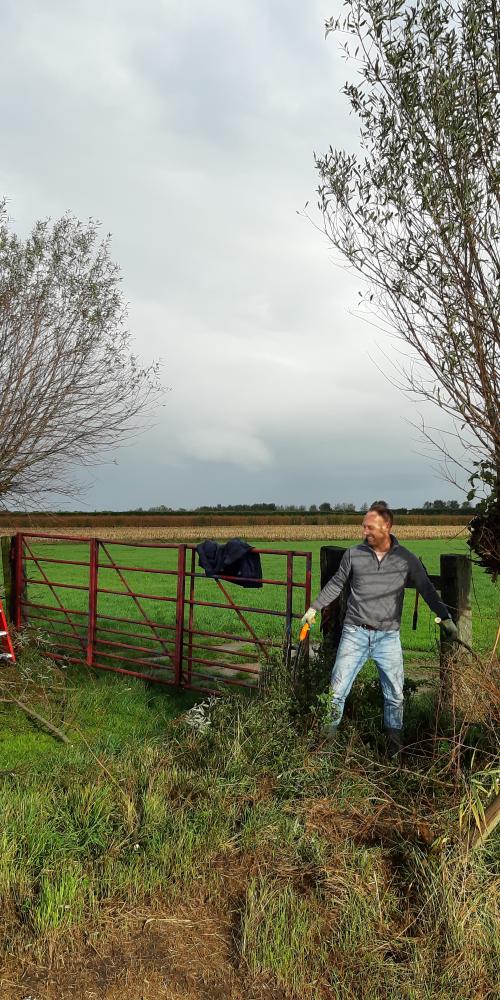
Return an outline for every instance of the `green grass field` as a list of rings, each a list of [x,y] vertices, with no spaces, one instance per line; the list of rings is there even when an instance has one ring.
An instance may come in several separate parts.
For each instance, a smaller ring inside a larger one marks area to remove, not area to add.
[[[138,599],[145,614],[157,624],[174,628],[177,550],[106,543],[110,558],[123,567],[140,567],[139,571],[111,569],[106,552],[101,550],[100,558],[99,587],[116,593],[100,593],[98,599],[99,637],[118,641],[129,626],[122,622],[109,621],[109,617],[141,620],[142,614],[134,600],[127,592],[127,586],[144,595],[155,595],[168,601],[142,596]],[[88,561],[88,545],[84,543],[39,543],[32,548],[43,570],[32,561],[27,563],[28,577],[40,580],[42,570],[55,583],[53,592],[46,585],[28,584],[28,600],[56,608],[58,598],[68,608],[76,612],[88,609],[88,567],[83,565],[64,565],[45,561],[51,559],[72,559],[75,563]],[[284,587],[266,584],[262,589],[246,589],[231,583],[225,585],[234,602],[256,609],[243,614],[258,637],[280,643],[284,637],[286,591]],[[479,567],[473,566],[473,647],[482,652],[493,646],[500,609],[499,590]],[[410,659],[428,659],[436,656],[438,637],[433,614],[421,599],[416,632],[411,627],[416,592],[407,591],[402,622],[402,644]],[[201,606],[194,609],[193,629],[250,636],[234,610]],[[438,573],[440,553],[468,552],[464,539],[408,541],[407,546],[422,558],[429,573]],[[41,627],[62,629],[70,637],[68,645],[78,643],[67,621],[61,627],[61,612],[40,610],[30,612],[31,620]],[[196,600],[226,604],[226,599],[215,582],[202,576],[196,581]],[[319,554],[321,545],[317,542],[294,542],[293,547],[296,552],[312,551],[313,557],[312,596],[316,596],[320,588]],[[263,555],[263,577],[278,580],[286,580],[286,558],[279,555]],[[140,625],[130,627],[144,638],[134,640],[161,654],[159,643],[151,640],[151,629]],[[300,616],[305,608],[305,590],[295,589],[292,610]],[[294,576],[299,583],[305,580],[305,559],[295,557]],[[86,619],[75,614],[73,618],[75,630],[85,643]],[[224,653],[225,660],[237,664],[245,661],[234,651]],[[161,631],[157,632],[171,645],[173,632]],[[290,543],[277,541],[272,547],[286,551]],[[201,650],[199,655],[211,657],[219,654]],[[257,543],[256,547],[269,548],[269,542]],[[213,638],[208,645],[221,645]],[[189,610],[186,605],[185,620],[187,624]],[[109,629],[114,629],[119,634],[113,636]],[[264,614],[266,608],[276,614]],[[173,575],[164,575],[160,571],[168,571]],[[203,643],[199,636],[194,642]]]

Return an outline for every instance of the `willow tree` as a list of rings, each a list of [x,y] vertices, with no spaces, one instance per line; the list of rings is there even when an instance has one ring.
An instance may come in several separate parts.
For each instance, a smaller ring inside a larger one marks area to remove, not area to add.
[[[109,237],[102,239],[96,222],[83,223],[68,214],[54,222],[38,221],[26,239],[20,238],[13,230],[0,203],[0,505],[43,503],[50,493],[75,494],[75,466],[92,465],[106,456],[126,437],[138,429],[140,417],[160,393],[157,366],[142,367],[131,350],[119,268],[111,259]]]
[[[498,365],[500,346],[500,162],[498,141],[500,113],[500,19],[496,0],[354,0],[344,3],[344,16],[328,20],[325,33],[342,33],[344,54],[357,70],[343,90],[360,124],[360,152],[332,149],[315,160],[320,177],[319,194],[326,235],[351,266],[367,280],[369,303],[410,349],[400,370],[402,386],[420,398],[432,401],[453,417],[458,444],[443,445],[446,455],[465,470],[471,500],[485,486],[485,496],[471,534],[471,546],[494,575],[500,570],[500,373]]]

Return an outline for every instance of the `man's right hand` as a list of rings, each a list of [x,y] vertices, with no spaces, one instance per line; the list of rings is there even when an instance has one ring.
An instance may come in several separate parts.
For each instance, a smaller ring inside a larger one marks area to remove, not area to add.
[[[458,638],[458,630],[456,624],[451,618],[441,621],[441,628],[445,635],[448,640],[453,641]]]
[[[310,607],[303,616],[300,623],[302,626],[307,623],[310,627],[313,625],[317,613],[315,608]]]

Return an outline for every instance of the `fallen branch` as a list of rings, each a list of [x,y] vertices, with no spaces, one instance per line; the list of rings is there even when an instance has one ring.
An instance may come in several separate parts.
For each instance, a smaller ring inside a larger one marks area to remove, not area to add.
[[[3,700],[14,704],[18,707],[29,717],[38,723],[57,739],[66,744],[70,742],[67,736],[61,730],[54,726],[47,720],[14,696],[10,694]]]

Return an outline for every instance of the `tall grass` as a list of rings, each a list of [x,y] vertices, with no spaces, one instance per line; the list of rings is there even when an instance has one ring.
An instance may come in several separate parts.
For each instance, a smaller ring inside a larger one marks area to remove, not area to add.
[[[247,890],[243,918],[241,952],[253,974],[271,974],[278,984],[298,995],[303,995],[320,977],[325,957],[322,939],[323,923],[320,911],[315,900],[300,895],[288,881],[280,882],[268,876],[260,876],[250,880]]]
[[[4,958],[17,956],[20,965],[61,949],[78,952],[84,938],[107,912],[107,935],[122,934],[122,913],[150,906],[158,917],[172,921],[189,904],[196,915],[209,905],[221,915],[216,934],[224,938],[240,990],[256,996],[281,990],[284,997],[431,1000],[493,1000],[498,960],[498,848],[492,839],[481,852],[469,852],[460,836],[458,818],[463,787],[447,764],[447,758],[414,757],[403,771],[385,762],[369,715],[347,724],[336,750],[327,752],[318,735],[319,717],[316,708],[304,722],[303,704],[279,661],[265,672],[262,691],[254,699],[227,695],[189,716],[190,700],[108,676],[96,678],[85,672],[64,675],[27,650],[20,682],[25,698],[39,703],[64,726],[72,744],[57,744],[5,703],[0,706],[3,767],[0,783],[0,891]],[[462,766],[480,770],[490,758],[489,734],[481,733],[482,741]]]

